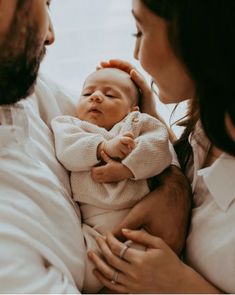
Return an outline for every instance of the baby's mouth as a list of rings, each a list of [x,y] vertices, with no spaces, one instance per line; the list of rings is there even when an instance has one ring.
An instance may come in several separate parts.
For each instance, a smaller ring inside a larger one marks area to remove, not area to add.
[[[89,111],[89,112],[98,113],[102,113],[100,110],[95,107],[91,107]]]

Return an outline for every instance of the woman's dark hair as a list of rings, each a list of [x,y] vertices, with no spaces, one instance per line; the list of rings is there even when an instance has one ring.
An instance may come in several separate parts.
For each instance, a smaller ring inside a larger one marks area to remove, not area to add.
[[[225,123],[225,115],[229,115],[234,126],[235,126],[235,33],[235,0],[229,0],[223,1],[221,0],[141,0],[143,4],[153,12],[167,21],[169,39],[176,54],[183,62],[189,74],[195,82],[196,88],[196,97],[192,100],[187,120],[183,122],[187,126],[182,136],[176,144],[180,155],[185,148],[189,153],[186,142],[189,133],[193,131],[196,121],[200,118],[205,132],[212,143],[223,151],[235,156],[235,141],[229,135]]]

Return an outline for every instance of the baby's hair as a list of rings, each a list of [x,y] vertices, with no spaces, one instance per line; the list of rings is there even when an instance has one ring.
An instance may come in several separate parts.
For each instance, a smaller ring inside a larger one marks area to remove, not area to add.
[[[134,97],[130,97],[131,105],[132,106],[137,106],[141,105],[142,101],[142,94],[141,90],[135,82],[128,73],[120,69],[113,67],[110,67],[106,68],[101,68],[97,70],[98,71],[110,69],[120,71],[124,73],[128,76],[129,76],[130,80],[134,87],[136,91],[135,90],[136,94]],[[85,86],[87,79],[88,78],[86,78],[83,84],[83,88]],[[96,73],[97,72],[95,71],[90,74]],[[88,77],[90,76],[89,74]]]

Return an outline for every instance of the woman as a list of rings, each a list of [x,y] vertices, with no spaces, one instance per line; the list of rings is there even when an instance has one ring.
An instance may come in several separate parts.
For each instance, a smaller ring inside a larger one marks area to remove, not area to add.
[[[134,292],[143,293],[217,293],[222,292],[235,293],[235,182],[235,89],[233,85],[235,62],[234,54],[235,34],[235,0],[229,0],[225,2],[221,0],[133,0],[133,14],[135,18],[137,27],[135,57],[139,59],[142,66],[152,77],[159,89],[159,97],[163,103],[177,103],[186,99],[190,99],[190,107],[185,131],[181,138],[176,145],[176,149],[183,168],[191,180],[194,197],[194,207],[192,213],[192,220],[186,244],[184,263],[180,260],[164,241],[141,231],[122,230],[126,238],[146,246],[146,253],[128,247],[109,234],[106,239],[99,238],[97,241],[105,259],[103,260],[94,253],[88,253],[97,268],[96,275],[104,285],[114,291],[122,293]]]

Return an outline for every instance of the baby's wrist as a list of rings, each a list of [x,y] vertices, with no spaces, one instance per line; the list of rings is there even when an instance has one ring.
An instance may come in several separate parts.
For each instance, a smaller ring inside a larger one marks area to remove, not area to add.
[[[100,160],[101,160],[102,156],[101,158],[101,151],[105,151],[104,146],[104,141],[100,143],[99,144],[97,147],[97,159]]]

